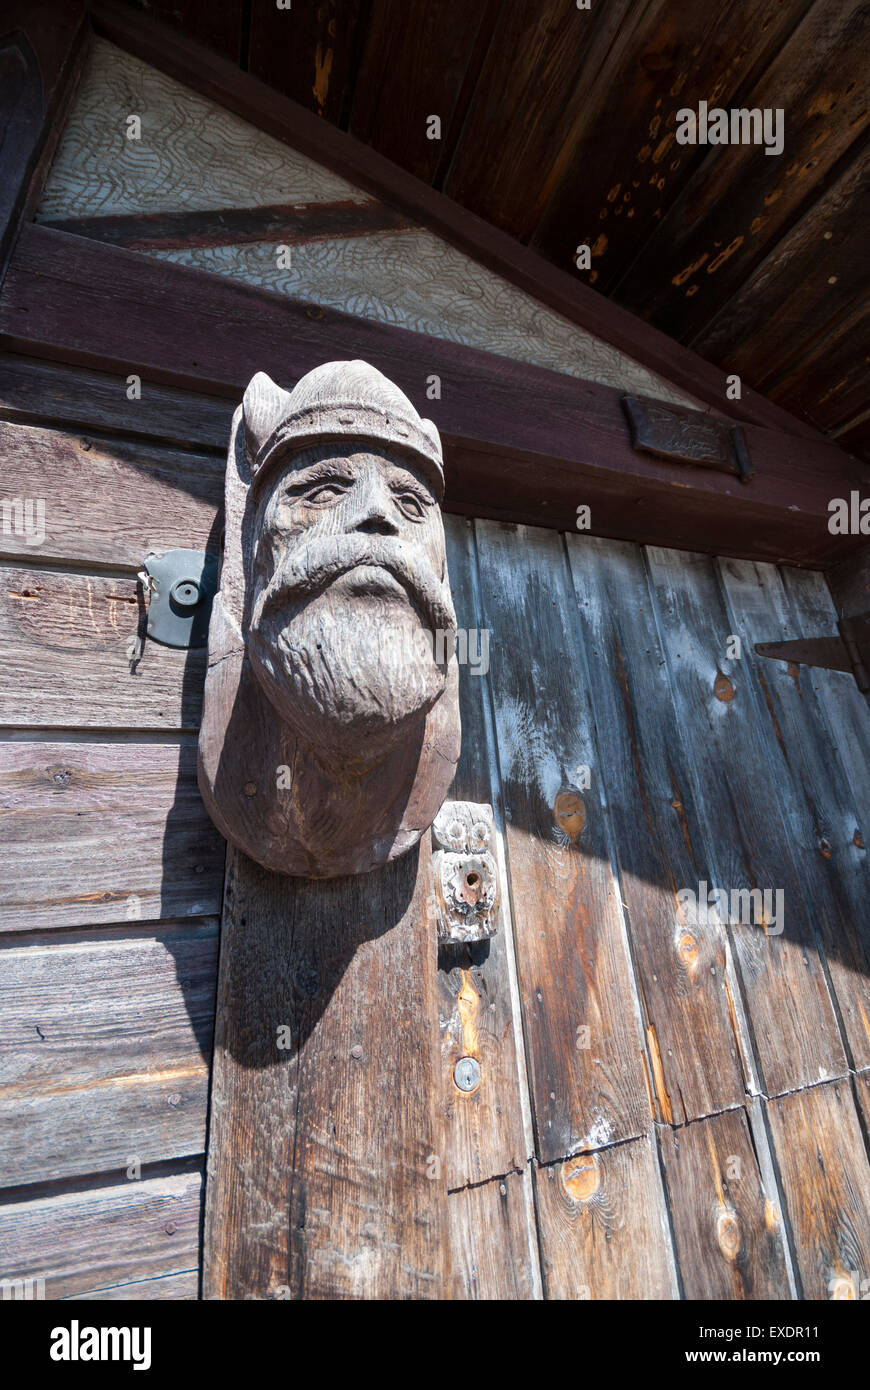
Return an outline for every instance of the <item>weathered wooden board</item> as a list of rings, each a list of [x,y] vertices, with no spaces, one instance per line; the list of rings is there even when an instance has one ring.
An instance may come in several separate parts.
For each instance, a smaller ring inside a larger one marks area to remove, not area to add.
[[[766,1107],[773,1138],[787,1216],[792,1231],[801,1298],[814,1300],[839,1299],[855,1300],[866,1296],[870,1254],[870,1169],[848,1079],[802,1090],[770,1100]]]
[[[742,94],[741,108],[784,110],[783,149],[779,157],[768,157],[763,144],[744,142],[718,148],[716,156],[703,159],[679,200],[670,206],[619,285],[620,300],[687,340],[722,306],[763,258],[764,252],[801,213],[811,186],[821,186],[868,125],[866,52],[869,16],[861,0],[845,0],[834,8],[824,3],[813,3],[771,61]]]
[[[733,1003],[739,987],[728,961],[727,939],[720,923],[682,910],[677,895],[710,876],[707,842],[696,809],[671,697],[640,548],[628,544],[569,536],[568,551],[581,637],[581,679],[588,685],[605,771],[606,794],[642,1000],[653,1091],[660,1120],[678,1124],[743,1102],[744,1080]]]
[[[460,666],[460,710],[462,730],[462,753],[450,794],[451,799],[492,803],[495,817],[496,859],[502,877],[496,936],[473,951],[448,949],[440,952],[438,978],[441,1042],[441,1095],[448,1190],[480,1183],[525,1166],[531,1154],[531,1126],[521,1038],[509,896],[504,857],[502,812],[489,704],[490,697],[483,659]],[[480,633],[473,523],[445,517],[450,583],[459,628]],[[481,1083],[472,1093],[462,1093],[453,1082],[453,1069],[461,1056],[473,1056],[482,1064]],[[470,655],[483,652],[485,639],[471,639]]]
[[[217,926],[165,928],[154,934],[63,939],[20,946],[8,937],[0,950],[5,985],[0,1000],[0,1109],[4,1138],[0,1156],[0,1188],[72,1175],[123,1169],[137,1159],[141,1164],[203,1152],[217,957]]]
[[[674,1299],[679,1296],[666,1206],[653,1136],[645,1135],[637,1140],[547,1166],[536,1171],[536,1196],[545,1298],[561,1300],[649,1300]]]
[[[227,400],[143,381],[140,399],[128,399],[126,377],[4,353],[0,357],[0,417],[22,425],[36,423],[105,432],[115,437],[129,435],[192,447],[214,448],[225,455],[234,407]]]
[[[697,808],[703,820],[712,861],[705,889],[727,892],[730,933],[764,1093],[771,1094],[845,1074],[846,1060],[808,906],[804,902],[802,875],[793,858],[792,838],[781,800],[788,790],[777,780],[772,727],[759,707],[745,663],[727,656],[733,621],[724,608],[713,563],[704,557],[649,548],[647,558],[656,605],[656,621],[665,654],[678,723],[684,737]],[[784,894],[784,931],[767,932],[750,900],[732,900],[731,894],[756,889],[773,893],[769,906],[775,910],[779,890]]]
[[[449,1193],[448,1210],[452,1279],[452,1297],[457,1300],[539,1300],[542,1295],[530,1170],[514,1172],[489,1182]]]
[[[349,93],[357,80],[357,63],[369,7],[363,0],[321,0],[320,4],[281,8],[273,4],[251,6],[248,71],[279,92],[288,92],[319,116],[337,124],[345,115]]]
[[[142,636],[147,603],[140,585],[132,575],[109,579],[100,574],[66,574],[57,570],[23,569],[0,565],[0,627],[5,635],[0,654],[0,724],[11,726],[190,729],[199,726],[206,651],[169,648]]]
[[[0,897],[0,930],[11,931],[220,913],[224,843],[206,816],[197,788],[195,740],[189,736],[161,741],[38,739],[26,735],[0,741],[0,831],[4,868]]]
[[[34,559],[100,563],[118,571],[126,567],[141,569],[146,553],[174,548],[217,551],[219,534],[217,519],[225,463],[212,455],[183,451],[169,451],[126,440],[103,441],[56,430],[0,422],[0,447],[4,460],[4,498],[33,499],[35,517],[39,515],[38,502],[44,502],[44,540],[35,546],[15,523],[1,526],[0,553]]]
[[[677,1129],[659,1128],[659,1143],[684,1297],[703,1300],[788,1299],[790,1295],[784,1233],[777,1195],[766,1190],[745,1110],[740,1107]]]
[[[870,876],[861,834],[854,838],[862,817],[844,771],[843,762],[860,761],[866,774],[870,742],[870,720],[865,707],[861,742],[850,745],[836,723],[832,734],[812,684],[805,679],[807,668],[757,656],[754,643],[835,631],[835,619],[815,630],[798,626],[778,571],[772,567],[729,560],[717,562],[724,593],[733,621],[733,630],[743,640],[743,672],[761,688],[758,707],[773,736],[768,743],[774,777],[799,872],[802,900],[821,944],[852,1066],[870,1066]],[[828,673],[841,683],[852,680],[846,674]]]
[[[437,1120],[437,1043],[436,938],[427,841],[372,875],[318,881],[280,877],[230,849],[223,919],[209,1141],[203,1289],[205,1298],[441,1298],[446,1287],[447,1197],[442,1143]]]
[[[81,1298],[102,1299],[196,1298],[202,1177],[198,1171],[166,1176],[147,1177],[30,1200],[18,1200],[0,1206],[0,1246],[3,1250],[3,1277],[9,1279],[45,1279],[45,1299]]]
[[[423,335],[338,312],[43,227],[29,227],[19,239],[0,302],[0,329],[7,346],[165,383],[213,391],[235,400],[250,378],[253,363],[287,385],[341,351],[372,363],[398,384],[436,423],[445,441],[448,511],[568,528],[575,526],[578,497],[592,506],[595,532],[817,566],[861,539],[833,537],[828,530],[830,497],[862,485],[861,465],[834,446],[747,425],[747,446],[755,474],[750,490],[716,470],[687,467],[632,450],[621,401],[622,391]],[[429,401],[427,383],[435,375],[441,383],[441,398]],[[119,296],[128,307],[125,315],[116,312]]]
[[[599,756],[567,587],[561,539],[549,533],[482,523],[477,525],[483,624],[492,631],[490,663],[498,752],[504,796],[513,911],[538,1156],[545,1162],[646,1132],[651,1107],[644,1077],[643,1036],[604,809],[607,753]],[[592,768],[591,790],[581,794],[578,787],[580,766]]]

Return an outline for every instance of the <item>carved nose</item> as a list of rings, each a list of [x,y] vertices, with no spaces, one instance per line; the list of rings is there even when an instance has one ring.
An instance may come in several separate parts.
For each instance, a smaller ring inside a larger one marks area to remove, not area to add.
[[[388,517],[382,507],[378,505],[373,505],[368,508],[363,516],[352,525],[351,530],[371,534],[389,536],[395,536],[399,534],[399,529],[395,522]]]

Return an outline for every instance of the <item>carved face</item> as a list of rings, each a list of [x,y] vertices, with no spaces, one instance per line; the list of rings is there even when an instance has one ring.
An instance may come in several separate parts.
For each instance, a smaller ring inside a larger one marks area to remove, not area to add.
[[[456,631],[447,578],[443,525],[437,499],[412,459],[377,443],[354,442],[314,445],[277,466],[258,507],[249,649],[254,672],[275,708],[309,743],[351,759],[380,755],[401,738],[410,722],[423,718],[444,690],[449,644],[434,643],[435,633]]]

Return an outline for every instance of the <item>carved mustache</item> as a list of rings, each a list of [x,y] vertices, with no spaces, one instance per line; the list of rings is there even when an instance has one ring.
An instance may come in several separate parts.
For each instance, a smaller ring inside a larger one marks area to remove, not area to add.
[[[433,631],[455,631],[456,619],[448,587],[440,581],[434,571],[406,541],[357,533],[312,539],[286,557],[255,601],[252,624],[257,627],[285,601],[317,593],[344,574],[360,566],[374,566],[386,569],[403,585]]]

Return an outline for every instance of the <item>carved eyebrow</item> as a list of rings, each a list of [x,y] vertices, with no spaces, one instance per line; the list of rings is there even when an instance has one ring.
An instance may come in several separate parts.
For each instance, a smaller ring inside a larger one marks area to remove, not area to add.
[[[430,491],[425,485],[418,481],[414,475],[405,469],[393,468],[387,484],[392,492],[411,491],[425,505],[429,506],[434,505],[434,499]]]
[[[286,478],[283,491],[297,493],[303,491],[320,481],[334,481],[339,480],[351,483],[356,480],[356,474],[344,459],[331,459],[317,462],[302,469]]]

